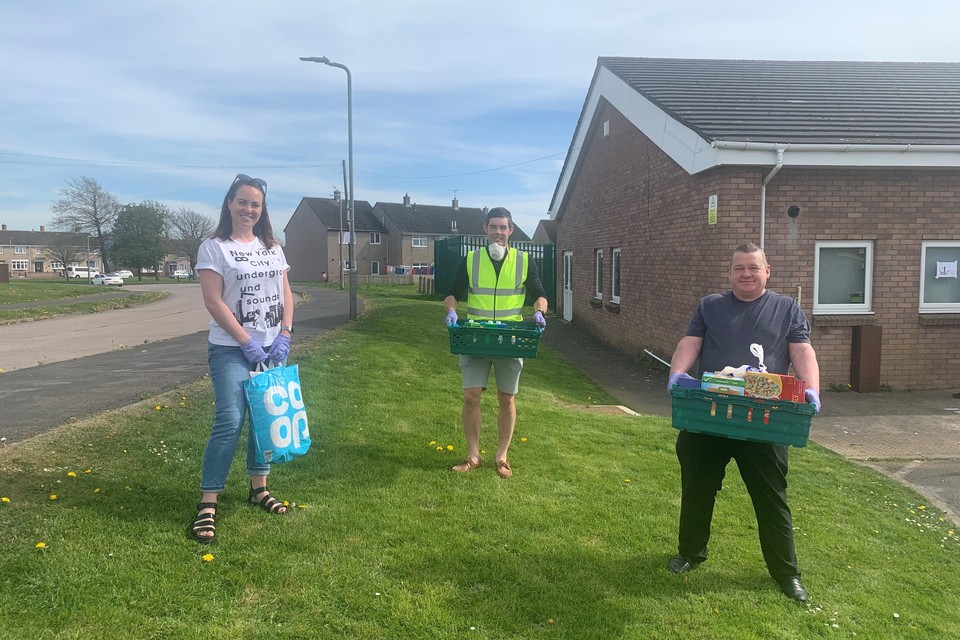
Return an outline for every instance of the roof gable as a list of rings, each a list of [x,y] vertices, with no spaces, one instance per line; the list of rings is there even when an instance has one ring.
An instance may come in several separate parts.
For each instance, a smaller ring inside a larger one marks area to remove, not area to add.
[[[457,235],[468,235],[481,236],[486,235],[483,228],[487,212],[483,209],[459,207],[415,204],[387,203],[378,202],[375,206],[375,212],[387,216],[403,234],[418,234],[444,236]],[[531,238],[516,225],[510,240],[527,241]]]
[[[348,202],[341,199],[308,197],[304,197],[300,206],[306,206],[328,230],[340,230],[341,219],[345,230],[348,224]],[[373,215],[371,205],[366,200],[354,201],[355,217],[355,227],[357,231],[385,231],[384,227],[378,218]]]
[[[600,57],[551,203],[550,217],[558,215],[579,162],[581,151],[601,102],[606,100],[691,175],[723,165],[834,167],[960,167],[960,63],[808,62],[627,58]]]

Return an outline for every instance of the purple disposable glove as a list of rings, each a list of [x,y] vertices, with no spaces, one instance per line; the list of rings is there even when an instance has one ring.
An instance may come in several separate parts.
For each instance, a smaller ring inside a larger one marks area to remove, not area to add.
[[[821,409],[821,402],[818,391],[811,388],[805,389],[805,397],[808,402],[813,404],[815,408],[815,413],[819,413]]]
[[[537,326],[542,329],[546,327],[546,319],[541,311],[536,311],[533,316],[533,319]]]
[[[252,338],[250,338],[241,348],[246,359],[252,364],[257,364],[266,360],[268,356],[264,351],[261,345]]]
[[[678,372],[671,372],[668,378],[667,389],[668,393],[674,386],[678,384],[680,379],[685,379],[694,380],[696,379],[686,373]]]
[[[290,345],[290,337],[281,334],[277,336],[273,342],[267,355],[268,359],[275,364],[280,364],[285,361],[289,353]]]
[[[457,324],[458,320],[458,316],[455,310],[453,309],[448,311],[445,321],[445,326],[449,327]]]

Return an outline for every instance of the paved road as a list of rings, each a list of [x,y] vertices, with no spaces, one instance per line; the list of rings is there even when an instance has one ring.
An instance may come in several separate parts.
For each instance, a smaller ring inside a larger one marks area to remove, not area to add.
[[[105,410],[126,406],[153,395],[166,392],[207,374],[206,340],[209,317],[203,306],[199,285],[180,285],[168,286],[172,296],[166,300],[136,308],[0,326],[0,353],[4,354],[1,367],[7,370],[0,377],[0,435],[11,444],[75,419],[81,419]],[[299,287],[297,291],[304,294],[296,308],[294,319],[296,331],[294,342],[317,335],[349,321],[349,297],[339,290]]]

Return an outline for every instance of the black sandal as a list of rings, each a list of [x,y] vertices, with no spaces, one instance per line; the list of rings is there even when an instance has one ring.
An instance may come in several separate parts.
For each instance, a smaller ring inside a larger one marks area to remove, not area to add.
[[[251,506],[258,506],[269,513],[277,515],[286,515],[290,511],[283,503],[272,496],[266,486],[259,488],[254,488],[251,486],[248,498],[248,501]],[[257,502],[256,496],[263,494],[263,497]]]
[[[197,505],[197,514],[192,524],[188,529],[188,534],[190,538],[199,543],[204,544],[209,544],[214,543],[216,538],[215,528],[215,522],[217,502],[202,502]],[[213,513],[200,513],[206,509],[214,509]],[[199,535],[202,532],[209,532],[213,534],[209,536]]]

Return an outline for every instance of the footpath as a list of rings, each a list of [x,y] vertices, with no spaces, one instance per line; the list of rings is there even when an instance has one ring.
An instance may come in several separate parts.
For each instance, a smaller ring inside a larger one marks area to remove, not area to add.
[[[960,400],[952,396],[956,389],[929,391],[897,391],[868,394],[826,391],[821,394],[823,409],[813,420],[810,435],[811,440],[847,458],[884,474],[914,489],[960,524]],[[589,336],[557,318],[551,318],[543,337],[543,343],[601,386],[621,404],[638,413],[652,415],[671,416],[670,398],[666,391],[667,367],[625,353]],[[667,361],[671,354],[656,354]]]

